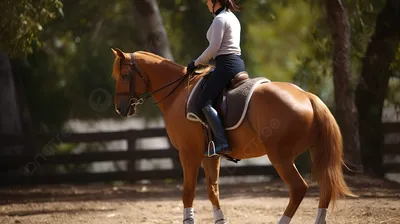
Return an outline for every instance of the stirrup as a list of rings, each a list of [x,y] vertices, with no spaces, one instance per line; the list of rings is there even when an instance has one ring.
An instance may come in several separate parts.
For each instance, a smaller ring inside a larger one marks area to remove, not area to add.
[[[210,141],[207,148],[207,153],[204,154],[209,157],[219,156],[216,152],[215,145],[214,141]],[[213,153],[211,154],[210,155],[210,150]]]
[[[214,141],[210,141],[207,148],[207,153],[204,154],[209,157],[214,157],[223,155],[228,154],[232,151],[230,150],[218,150],[218,152],[217,152]],[[226,148],[229,146],[227,144],[227,147],[223,147]],[[221,147],[223,146],[218,146]],[[210,153],[211,151],[211,155]]]

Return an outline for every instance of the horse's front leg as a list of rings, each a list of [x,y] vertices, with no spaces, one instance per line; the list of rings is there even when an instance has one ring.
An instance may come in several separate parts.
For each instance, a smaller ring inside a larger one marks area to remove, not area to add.
[[[203,155],[187,150],[180,150],[179,156],[180,160],[183,170],[184,181],[183,186],[183,192],[182,199],[184,207],[183,224],[194,224],[194,214],[193,201],[195,196],[196,186],[198,175],[198,173],[202,159],[203,159]]]
[[[223,224],[227,223],[223,213],[220,207],[219,198],[219,189],[218,182],[220,167],[220,157],[214,158],[205,157],[203,160],[203,166],[205,173],[206,181],[207,185],[208,197],[213,207],[214,219],[215,224]]]

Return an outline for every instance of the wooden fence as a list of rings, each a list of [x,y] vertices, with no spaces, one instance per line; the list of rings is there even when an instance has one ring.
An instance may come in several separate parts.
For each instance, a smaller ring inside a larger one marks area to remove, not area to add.
[[[22,145],[28,149],[23,151],[31,153],[20,155],[2,155],[0,159],[0,181],[2,185],[33,184],[88,183],[86,182],[123,181],[136,181],[146,179],[152,180],[173,179],[183,179],[182,170],[179,163],[179,158],[178,151],[171,146],[167,149],[147,150],[140,150],[136,149],[136,141],[144,138],[163,137],[167,137],[165,129],[157,128],[158,129],[133,130],[114,132],[90,133],[70,133],[66,132],[55,135],[41,135],[35,136],[33,142],[46,144],[39,150],[28,147],[32,147],[28,145],[33,141],[27,141],[24,137],[16,136],[4,136],[0,137],[0,147]],[[127,149],[123,149],[100,152],[84,152],[77,154],[65,153],[61,153],[56,148],[59,143],[105,142],[123,140],[127,141],[128,145]],[[89,164],[95,162],[105,162],[107,161],[127,161],[129,165],[127,171],[105,172],[96,173],[86,172],[74,172],[60,173],[54,171],[55,167],[50,165],[83,164]],[[238,166],[233,163],[231,168],[221,168],[221,176],[262,175],[276,175],[274,168],[268,165],[262,166]],[[136,169],[135,162],[144,159],[155,159],[157,158],[168,158],[173,160],[174,168],[167,170],[140,170]],[[400,155],[400,142],[385,145],[383,151],[385,155]],[[400,123],[386,123],[384,126],[385,133],[400,133]],[[400,164],[391,163],[393,164],[384,164],[385,172],[389,172],[400,173]],[[199,169],[199,177],[204,177],[203,169]]]
[[[62,133],[55,135],[44,135],[36,136],[35,141],[38,142],[48,143],[40,150],[29,150],[35,153],[28,155],[3,155],[0,159],[0,168],[3,172],[0,176],[0,182],[4,185],[27,184],[46,184],[77,183],[115,181],[119,180],[126,181],[134,181],[146,179],[152,180],[173,179],[182,179],[183,175],[179,160],[179,155],[177,150],[171,146],[166,149],[158,149],[136,150],[136,141],[143,138],[163,137],[167,137],[165,129],[157,128],[158,129],[132,130],[115,132],[87,133],[80,134],[76,133]],[[95,162],[112,162],[115,161],[126,161],[129,165],[126,171],[92,173],[88,172],[58,173],[51,170],[50,165],[83,164],[89,164]],[[77,154],[65,153],[56,153],[56,144],[63,143],[102,142],[114,141],[116,140],[123,140],[127,141],[128,145],[127,149],[117,149],[101,152],[85,152]],[[270,166],[266,165],[264,166],[236,166],[231,169],[221,169],[220,176],[261,175],[276,175],[275,170]],[[143,159],[156,159],[167,158],[172,159],[174,167],[168,170],[140,170],[136,169],[135,162]],[[1,142],[0,146],[14,146],[26,142],[25,138],[17,136],[0,137]],[[203,169],[199,169],[199,177],[204,177]]]
[[[400,123],[384,123],[383,126],[384,134],[387,135],[393,134],[397,135],[397,141],[393,143],[385,144],[382,150],[383,157],[384,156],[388,156],[394,158],[392,157],[400,156]],[[400,173],[400,163],[385,163],[383,164],[384,172],[387,173]]]

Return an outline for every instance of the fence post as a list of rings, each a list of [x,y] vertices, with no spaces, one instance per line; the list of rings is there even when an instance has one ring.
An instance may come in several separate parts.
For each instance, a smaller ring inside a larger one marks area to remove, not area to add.
[[[135,131],[131,131],[133,132],[130,136],[132,137],[127,138],[128,145],[127,149],[129,153],[130,157],[127,161],[128,161],[127,166],[127,175],[126,180],[131,182],[135,182],[136,180],[136,171],[137,173],[136,166],[136,144],[136,140],[137,140]]]

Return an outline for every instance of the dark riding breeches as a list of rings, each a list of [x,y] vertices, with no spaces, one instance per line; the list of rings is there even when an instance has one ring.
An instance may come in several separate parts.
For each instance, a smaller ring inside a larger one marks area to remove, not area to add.
[[[213,72],[209,76],[205,86],[204,86],[198,102],[198,108],[203,108],[208,105],[214,105],[218,99],[224,88],[228,86],[233,78],[240,72],[245,71],[245,67],[244,62],[240,56],[235,54],[231,54],[227,55],[221,55],[216,57],[215,60],[216,67]]]

